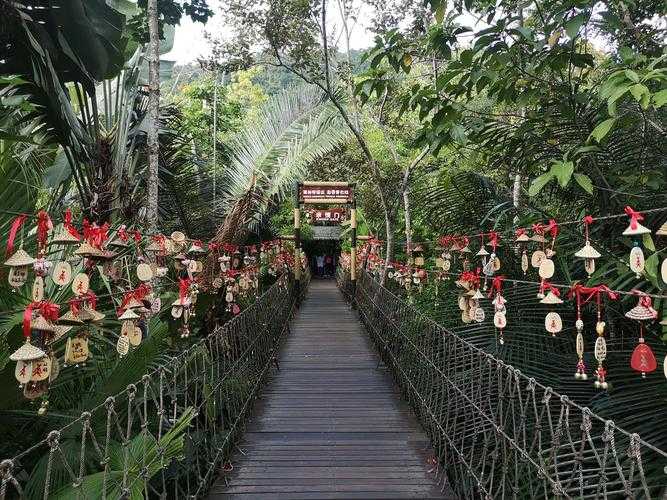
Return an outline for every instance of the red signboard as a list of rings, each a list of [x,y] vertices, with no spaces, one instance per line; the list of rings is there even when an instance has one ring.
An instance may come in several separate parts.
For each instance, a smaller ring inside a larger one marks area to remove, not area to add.
[[[340,223],[346,219],[346,210],[342,208],[334,208],[332,209],[324,209],[312,210],[309,212],[310,218],[313,222],[329,222]]]
[[[330,202],[337,202],[344,203],[351,202],[353,198],[353,191],[351,186],[344,186],[314,185],[310,184],[300,187],[300,197],[302,202],[307,202],[311,200],[326,200]]]

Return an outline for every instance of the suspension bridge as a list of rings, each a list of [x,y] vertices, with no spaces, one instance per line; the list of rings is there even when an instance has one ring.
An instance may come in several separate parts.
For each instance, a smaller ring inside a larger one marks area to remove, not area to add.
[[[292,276],[285,274],[249,308],[181,354],[58,429],[46,429],[43,440],[0,463],[0,498],[175,498],[305,498],[609,498],[666,498],[667,453],[526,375],[490,352],[420,313],[414,306],[385,288],[363,271],[354,287],[342,270],[337,283],[320,281],[309,284],[306,274],[297,287]]]

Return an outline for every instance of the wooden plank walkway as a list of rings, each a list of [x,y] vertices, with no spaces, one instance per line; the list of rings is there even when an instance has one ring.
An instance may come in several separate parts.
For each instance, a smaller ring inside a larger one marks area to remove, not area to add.
[[[213,485],[209,499],[269,499],[400,498],[407,499],[456,498],[448,490],[443,494],[435,483],[435,474],[428,472],[428,441],[408,405],[402,400],[389,375],[377,367],[377,355],[356,317],[344,300],[334,281],[312,280],[306,299],[291,326],[291,332],[279,356],[280,369],[264,390],[256,405],[245,435],[232,459],[233,470]]]

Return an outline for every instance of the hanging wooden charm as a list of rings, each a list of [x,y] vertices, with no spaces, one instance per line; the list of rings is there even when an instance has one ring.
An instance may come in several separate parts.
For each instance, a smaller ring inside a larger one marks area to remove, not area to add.
[[[541,291],[544,295],[544,291],[548,290],[548,293],[541,299],[540,303],[552,305],[562,304],[562,299],[560,299],[560,291],[555,287],[544,280],[541,285]],[[553,336],[561,331],[562,331],[562,320],[559,314],[554,311],[550,311],[545,317],[545,329]]]
[[[590,244],[589,233],[589,227],[593,221],[593,217],[589,215],[586,215],[583,220],[584,225],[585,241],[584,247],[579,250],[575,253],[575,257],[584,259],[584,267],[589,277],[595,272],[595,261],[602,255]]]
[[[654,320],[657,316],[657,312],[652,306],[651,297],[641,292],[636,292],[639,296],[639,301],[637,305],[625,314],[626,317],[639,321],[640,327],[640,331],[639,342],[631,357],[631,367],[636,371],[640,372],[644,379],[647,373],[655,371],[657,367],[657,361],[649,345],[645,342],[644,335],[644,326],[643,321]]]
[[[631,270],[635,273],[637,278],[640,278],[645,266],[645,261],[644,254],[640,246],[640,242],[637,237],[646,234],[650,234],[651,231],[640,223],[644,218],[643,214],[634,210],[631,206],[625,206],[625,212],[630,218],[630,225],[623,231],[623,235],[633,237],[633,247],[630,254],[629,263]]]
[[[532,240],[526,233],[526,228],[520,228],[516,230],[515,235],[516,236],[515,241],[518,246],[518,250],[521,254],[521,268],[525,276],[529,268],[529,260],[527,252],[527,244]]]
[[[87,274],[83,273],[78,273],[72,281],[71,289],[76,296],[83,296],[88,292],[90,280]]]
[[[72,269],[70,264],[66,261],[60,261],[55,264],[52,275],[52,279],[55,284],[60,287],[64,287],[71,281],[72,277]]]
[[[22,287],[27,281],[30,267],[36,261],[28,253],[21,248],[19,248],[11,257],[4,262],[4,265],[10,267],[10,270],[8,274],[8,281],[11,287],[16,288]]]
[[[89,356],[88,337],[87,332],[83,332],[76,336],[68,338],[65,351],[65,363],[68,365],[73,365],[78,366],[78,365],[86,362]]]

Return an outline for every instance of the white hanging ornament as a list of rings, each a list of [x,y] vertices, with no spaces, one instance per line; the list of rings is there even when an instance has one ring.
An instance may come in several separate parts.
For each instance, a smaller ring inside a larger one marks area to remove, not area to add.
[[[531,264],[533,268],[539,268],[542,261],[546,258],[546,254],[541,250],[537,250],[532,254],[531,259]]]
[[[645,258],[642,249],[638,246],[638,242],[634,244],[637,245],[633,247],[630,253],[629,261],[630,269],[635,273],[637,278],[640,278],[645,266]]]
[[[584,259],[584,263],[585,269],[589,277],[594,273],[595,269],[595,260],[599,258],[601,255],[590,243],[590,241],[586,240],[584,247],[579,250],[575,253],[575,257]]]
[[[127,335],[121,334],[118,339],[116,347],[118,354],[122,357],[128,354],[129,350],[130,343]]]
[[[639,236],[652,233],[649,229],[640,223],[644,218],[642,214],[636,211],[629,206],[625,206],[625,213],[630,217],[630,224],[623,232],[623,236]],[[630,253],[629,264],[632,271],[635,272],[637,278],[640,278],[645,266],[645,260],[643,252],[639,245],[639,241],[635,239],[633,248]]]
[[[549,258],[545,258],[540,261],[538,272],[539,276],[544,279],[549,279],[554,275],[555,269],[554,261]]]
[[[661,268],[661,276],[663,283],[667,284],[667,258],[665,258],[662,263]]]
[[[41,302],[44,298],[44,281],[42,276],[36,276],[32,288],[32,298],[33,302]]]
[[[554,336],[562,330],[562,320],[559,314],[555,312],[549,312],[545,318],[545,329]]]

